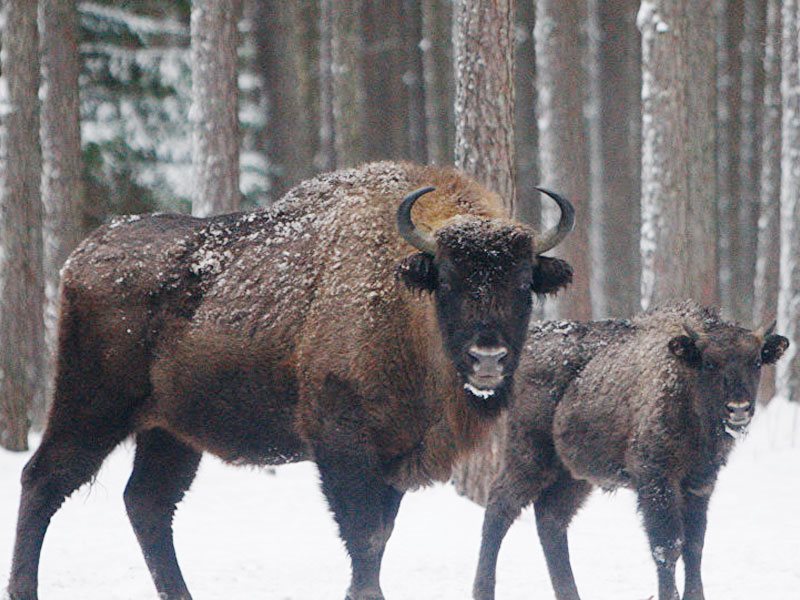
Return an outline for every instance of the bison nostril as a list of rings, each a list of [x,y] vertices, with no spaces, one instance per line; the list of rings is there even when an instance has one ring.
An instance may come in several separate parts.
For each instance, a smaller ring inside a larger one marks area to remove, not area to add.
[[[473,346],[468,349],[468,354],[477,361],[482,363],[486,362],[491,363],[498,363],[508,354],[508,350],[504,347],[485,347]]]

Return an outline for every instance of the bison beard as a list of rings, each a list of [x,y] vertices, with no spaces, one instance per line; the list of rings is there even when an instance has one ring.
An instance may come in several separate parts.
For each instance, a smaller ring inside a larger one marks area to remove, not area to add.
[[[572,227],[574,216],[569,202],[547,191],[563,210],[559,225],[540,234],[506,218],[499,198],[456,170],[392,163],[377,163],[304,181],[271,209],[202,219],[170,214],[122,218],[102,227],[80,245],[63,267],[55,396],[42,442],[24,470],[9,594],[15,600],[36,599],[39,556],[49,521],[65,498],[91,478],[114,447],[131,434],[137,439],[134,469],[124,493],[126,510],[161,598],[190,599],[175,555],[171,523],[176,504],[190,487],[203,451],[235,464],[276,464],[309,459],[318,464],[322,486],[352,560],[351,600],[380,599],[380,562],[404,491],[449,478],[453,463],[486,434],[507,398],[528,325],[532,293],[551,293],[570,282],[571,271],[564,261],[538,256],[559,243]],[[491,397],[483,400],[463,389],[470,380]]]

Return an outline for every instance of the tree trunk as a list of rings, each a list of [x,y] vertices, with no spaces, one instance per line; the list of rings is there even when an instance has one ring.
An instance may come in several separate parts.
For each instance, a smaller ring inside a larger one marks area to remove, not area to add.
[[[433,164],[448,164],[453,160],[454,128],[453,108],[454,104],[454,88],[451,28],[451,0],[422,0],[423,38],[422,46],[425,89],[425,123],[429,162]]]
[[[740,197],[738,172],[739,160],[741,81],[741,55],[739,49],[744,33],[744,0],[715,0],[717,16],[717,127],[718,131],[717,164],[719,233],[718,239],[720,302],[723,315],[732,319],[734,311],[734,280],[736,237],[738,230],[738,209]]]
[[[191,212],[196,216],[208,216],[237,210],[240,202],[239,177],[239,158],[240,138],[238,120],[237,52],[239,37],[237,26],[241,13],[241,0],[193,0],[191,16],[192,88],[193,158],[195,186]]]
[[[10,450],[26,450],[30,410],[43,395],[44,325],[43,321],[44,287],[42,230],[41,177],[41,152],[39,140],[39,76],[37,3],[26,0],[9,0],[4,3],[5,21],[2,33],[2,82],[0,86],[0,100],[2,132],[0,136],[0,269],[0,404],[0,445]]]
[[[457,167],[474,176],[490,189],[501,195],[509,215],[513,215],[515,206],[514,171],[514,127],[513,34],[514,0],[457,0],[454,4],[454,51],[456,67],[456,139],[455,150]],[[454,482],[458,492],[481,504],[485,504],[491,482],[500,465],[507,424],[505,418],[501,418],[489,439],[454,471]]]
[[[332,91],[334,138],[337,168],[354,166],[364,161],[366,153],[364,118],[366,105],[363,68],[364,44],[361,19],[363,8],[363,0],[332,0],[331,9]]]
[[[778,394],[792,401],[800,401],[800,352],[798,352],[800,319],[800,170],[797,163],[800,152],[800,54],[797,37],[800,33],[800,7],[797,0],[784,0],[782,15],[782,117],[781,222],[780,277],[778,323],[778,331],[790,340],[790,345],[783,359],[777,363],[776,386]]]
[[[753,321],[757,327],[775,318],[777,310],[780,255],[780,210],[781,176],[781,13],[780,0],[768,0],[767,27],[764,57],[764,87],[760,184],[760,202],[758,226],[757,257],[754,290]],[[769,365],[763,368],[759,396],[762,402],[768,402],[775,394],[775,366]]]
[[[640,4],[638,0],[591,0],[593,67],[591,71],[592,80],[593,124],[592,172],[597,175],[593,178],[592,225],[593,231],[592,298],[595,317],[623,317],[635,314],[640,309],[640,261],[639,238],[641,215],[640,203],[641,187],[640,171],[641,155],[640,123],[641,119],[641,38],[636,27],[636,16]]]
[[[590,288],[590,246],[589,171],[588,134],[584,116],[585,81],[580,40],[581,31],[585,18],[585,3],[577,0],[538,0],[535,31],[538,91],[538,113],[541,178],[544,185],[562,193],[572,201],[577,213],[575,230],[559,248],[556,254],[568,261],[574,269],[573,283],[566,292],[560,292],[557,299],[548,303],[546,314],[568,319],[589,320],[593,317]],[[543,221],[551,222],[555,218],[552,206],[548,204],[543,213]]]
[[[301,3],[276,0],[255,2],[254,32],[259,70],[264,77],[268,101],[268,121],[266,131],[266,140],[271,176],[270,197],[277,200],[289,189],[312,174],[314,170],[315,138],[318,128],[317,107],[310,104],[312,79],[306,55],[303,16]]]
[[[742,72],[741,77],[739,162],[738,172],[740,197],[737,209],[737,233],[734,239],[732,285],[734,291],[732,305],[734,320],[748,325],[753,315],[755,269],[756,262],[759,198],[760,190],[761,136],[761,123],[763,111],[764,78],[763,71],[766,7],[764,0],[744,0],[744,26],[742,42],[740,48]]]
[[[45,364],[46,402],[50,401],[50,390],[54,369],[57,318],[59,307],[58,293],[61,267],[69,254],[77,245],[84,235],[83,221],[85,205],[81,150],[79,85],[80,61],[77,42],[78,26],[78,14],[75,0],[52,0],[42,4],[41,19],[42,32],[41,40],[43,87],[41,123],[41,134],[43,169],[41,192],[44,211],[44,265],[46,298],[45,319],[46,359]],[[35,424],[41,426],[44,420],[44,411],[36,410],[33,415]]]
[[[320,103],[319,150],[315,158],[315,165],[319,170],[326,171],[333,170],[337,165],[335,142],[334,108],[332,39],[333,23],[333,0],[320,0],[319,31],[320,40],[319,63],[319,82],[320,90],[319,99]]]
[[[425,127],[425,102],[423,60],[421,47],[423,37],[421,8],[417,0],[403,0],[403,38],[406,44],[405,68],[402,79],[407,89],[408,100],[407,107],[408,156],[412,161],[424,164],[428,163],[426,134]]]
[[[644,309],[669,299],[691,297],[704,304],[715,304],[717,296],[717,266],[713,229],[715,222],[714,149],[714,47],[707,34],[713,25],[713,16],[707,4],[683,0],[662,0],[643,4],[638,16],[638,25],[642,34],[643,58],[642,122],[643,127],[642,170],[642,302]]]
[[[539,173],[536,78],[536,57],[533,33],[535,22],[535,4],[533,0],[522,0],[516,4],[515,33],[515,71],[514,75],[515,95],[515,128],[516,180],[515,185],[522,200],[516,204],[516,218],[535,227],[539,227],[540,217],[540,204],[534,187],[539,185]]]

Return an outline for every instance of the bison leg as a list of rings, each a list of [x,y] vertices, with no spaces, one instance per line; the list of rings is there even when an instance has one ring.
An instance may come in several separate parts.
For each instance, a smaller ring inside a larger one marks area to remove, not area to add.
[[[186,586],[176,559],[173,538],[172,521],[177,503],[181,500],[193,481],[202,455],[162,430],[155,429],[137,434],[137,445],[133,471],[125,490],[124,497],[127,512],[160,597],[169,600],[192,600]]]
[[[555,595],[558,600],[580,600],[571,567],[567,535],[567,529],[572,519],[592,489],[590,484],[584,481],[573,479],[567,472],[562,472],[561,476],[549,487],[543,491],[534,503],[537,529],[544,553]]]
[[[684,600],[704,600],[703,586],[701,578],[701,563],[707,519],[707,512],[709,497],[704,495],[698,495],[687,491],[684,495],[683,519],[685,531],[685,539],[683,547],[683,557],[685,568]]]
[[[509,528],[519,515],[522,509],[535,500],[546,481],[542,481],[544,474],[524,472],[522,468],[516,468],[514,461],[508,461],[506,467],[497,477],[493,483],[489,495],[483,525],[479,561],[473,588],[473,597],[477,600],[493,600],[495,596],[496,569],[499,552],[502,542]]]
[[[675,581],[675,565],[683,544],[683,530],[682,517],[679,506],[679,498],[673,485],[664,478],[657,477],[646,481],[637,487],[639,508],[642,514],[653,557],[656,563],[659,588],[659,600],[680,600]]]
[[[39,562],[44,537],[51,519],[66,498],[94,476],[109,453],[125,437],[125,433],[111,430],[87,432],[85,423],[81,423],[82,433],[79,438],[75,431],[49,427],[43,438],[41,445],[23,469],[21,480],[22,487],[11,573],[8,589],[9,596],[14,600],[37,600]]]

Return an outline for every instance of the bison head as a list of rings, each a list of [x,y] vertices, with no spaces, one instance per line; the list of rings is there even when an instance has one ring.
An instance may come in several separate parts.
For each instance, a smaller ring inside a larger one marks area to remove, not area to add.
[[[438,322],[446,351],[462,380],[468,401],[483,413],[493,414],[506,405],[512,378],[524,343],[531,311],[532,293],[543,294],[554,293],[571,282],[572,269],[565,261],[540,255],[557,245],[574,226],[574,210],[569,202],[556,194],[545,191],[561,207],[561,218],[558,225],[540,235],[523,225],[505,220],[463,216],[451,220],[432,235],[417,229],[411,219],[411,207],[418,198],[433,189],[426,188],[408,195],[398,210],[397,221],[400,234],[420,252],[405,259],[398,268],[398,275],[409,289],[431,293],[434,297]]]
[[[672,338],[669,343],[671,353],[698,371],[698,382],[700,394],[705,402],[711,403],[712,412],[718,415],[726,427],[735,431],[743,430],[750,422],[754,413],[756,397],[762,365],[774,363],[781,357],[789,344],[788,338],[773,333],[775,322],[769,327],[764,327],[752,331],[728,325],[721,325],[706,333],[697,333],[688,326],[684,325],[685,334]]]

